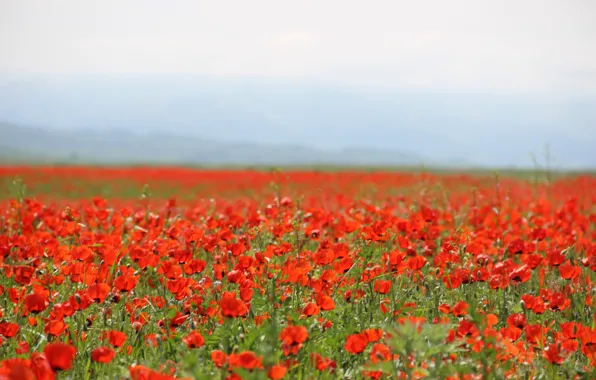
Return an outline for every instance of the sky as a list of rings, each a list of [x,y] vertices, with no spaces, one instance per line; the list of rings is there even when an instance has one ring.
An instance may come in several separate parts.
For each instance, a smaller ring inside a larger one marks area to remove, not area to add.
[[[394,0],[386,1],[322,0],[312,1],[222,0],[212,1],[111,0],[93,1],[67,0],[0,0],[0,76],[9,77],[31,74],[55,75],[72,74],[188,74],[217,78],[260,77],[361,86],[516,93],[553,94],[559,93],[596,94],[596,1],[592,0]]]

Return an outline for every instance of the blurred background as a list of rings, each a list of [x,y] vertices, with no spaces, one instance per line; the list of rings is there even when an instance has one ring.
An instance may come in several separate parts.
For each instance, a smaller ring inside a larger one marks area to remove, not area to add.
[[[156,1],[0,0],[0,161],[4,163],[147,164],[214,165],[303,165],[424,166],[470,168],[533,168],[537,165],[562,170],[596,168],[596,4],[593,0],[411,1],[357,1],[345,0],[307,1]]]

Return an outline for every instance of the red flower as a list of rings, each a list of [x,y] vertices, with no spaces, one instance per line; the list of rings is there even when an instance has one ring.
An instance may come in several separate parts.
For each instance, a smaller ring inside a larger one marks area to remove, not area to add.
[[[439,305],[438,309],[441,313],[446,314],[452,313],[451,312],[451,306],[447,304],[442,304],[440,305]]]
[[[508,248],[508,252],[515,254],[523,254],[525,249],[525,245],[524,241],[518,238],[510,242]]]
[[[110,286],[104,283],[100,283],[96,284],[93,284],[89,286],[87,290],[87,294],[91,299],[97,303],[103,303],[106,298],[111,290]]]
[[[334,300],[330,297],[326,295],[320,294],[317,298],[317,304],[321,309],[322,310],[327,311],[332,310],[335,308],[335,304]]]
[[[364,335],[369,343],[378,342],[383,337],[384,331],[380,329],[375,328],[371,328],[363,331],[361,335]]]
[[[71,368],[76,355],[76,349],[72,346],[67,344],[61,343],[49,343],[44,348],[44,353],[52,369],[57,370],[67,370]]]
[[[390,350],[386,345],[380,343],[376,343],[373,347],[370,353],[370,361],[375,364],[380,362],[382,361],[386,361],[391,360],[392,356],[392,354]]]
[[[59,336],[66,331],[68,327],[64,322],[63,320],[51,320],[46,323],[44,330],[47,334],[55,336]]]
[[[386,294],[390,291],[391,287],[391,281],[389,280],[377,280],[374,285],[374,290],[377,292],[381,294]]]
[[[248,309],[245,303],[240,300],[236,298],[236,293],[232,292],[224,292],[221,299],[220,303],[220,307],[223,315],[226,317],[236,318],[237,317],[244,316],[248,313]]]
[[[522,282],[526,282],[530,279],[532,275],[532,271],[530,267],[529,266],[525,264],[514,270],[509,274],[509,278],[511,281]]]
[[[363,334],[353,334],[348,336],[345,343],[344,348],[350,353],[354,354],[358,354],[362,352],[366,349],[368,342],[367,336]]]
[[[165,375],[150,369],[141,365],[134,365],[129,367],[129,372],[131,380],[173,380],[176,379],[172,376]]]
[[[39,313],[43,311],[47,308],[49,304],[47,294],[39,293],[33,293],[35,294],[28,295],[25,299],[25,305],[28,312],[35,313]]]
[[[122,332],[113,330],[112,330],[105,332],[105,335],[109,341],[110,344],[115,347],[118,348],[120,347],[126,342],[127,338],[126,334]]]
[[[190,348],[198,348],[202,347],[205,343],[205,341],[202,335],[197,331],[191,331],[186,337],[182,339],[185,344]]]
[[[466,302],[462,301],[456,303],[453,308],[452,311],[454,316],[459,317],[467,315],[469,306]]]
[[[568,262],[564,264],[559,266],[559,272],[562,278],[567,279],[574,279],[578,277],[581,273],[581,267],[572,265]]]
[[[223,351],[219,350],[213,350],[210,355],[212,360],[216,367],[221,368],[222,368],[225,363],[227,359],[226,355]]]
[[[287,326],[281,333],[279,337],[282,342],[283,342],[282,347],[285,356],[291,354],[296,355],[302,346],[302,345],[308,338],[308,332],[306,328],[302,326]]]
[[[0,362],[0,379],[5,380],[37,380],[37,376],[30,366],[29,361],[24,359],[14,358],[16,359],[7,359]]]
[[[28,342],[26,341],[22,341],[18,343],[18,348],[16,348],[16,353],[19,354],[25,354],[29,352],[30,350],[30,346]]]
[[[244,351],[238,354],[231,354],[228,359],[231,367],[240,367],[245,369],[250,370],[258,368],[263,368],[262,361],[261,363],[261,358],[257,357],[256,354],[250,351]]]
[[[19,325],[15,323],[12,323],[7,322],[3,323],[0,323],[0,335],[5,336],[3,337],[9,338],[13,337],[18,333],[19,329]]]
[[[309,302],[304,308],[303,311],[303,315],[308,316],[306,317],[311,316],[318,315],[320,311],[320,307],[314,303],[313,302]]]
[[[40,353],[34,352],[31,356],[31,367],[34,372],[37,379],[40,380],[54,380],[55,376],[54,372],[51,367],[49,362],[45,355]]]
[[[95,349],[91,352],[91,359],[96,362],[103,363],[107,363],[111,362],[114,358],[116,354],[116,352],[111,348],[106,346],[102,346]]]
[[[35,268],[28,266],[18,266],[14,268],[15,277],[15,281],[21,285],[29,285],[33,277],[34,271],[35,273]]]
[[[282,365],[275,365],[271,367],[270,367],[268,371],[267,372],[268,377],[273,380],[277,380],[282,379],[285,375],[287,371],[286,367]]]
[[[546,347],[543,352],[543,357],[549,361],[551,363],[559,365],[562,364],[565,358],[561,355],[561,353],[559,349],[559,345],[555,343],[556,344],[551,344]]]
[[[426,258],[423,256],[414,256],[407,260],[407,264],[409,268],[409,269],[414,270],[416,271],[421,269],[427,262]]]

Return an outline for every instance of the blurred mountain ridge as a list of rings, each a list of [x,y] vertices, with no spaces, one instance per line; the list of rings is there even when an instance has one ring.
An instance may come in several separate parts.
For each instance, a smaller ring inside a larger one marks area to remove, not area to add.
[[[218,142],[187,135],[173,134],[162,132],[151,132],[140,134],[128,131],[108,130],[58,130],[0,122],[0,159],[6,162],[115,164],[142,164],[251,165],[343,165],[351,166],[400,165],[416,166],[424,162],[420,157],[395,152],[361,148],[357,149],[325,150],[297,145],[258,144],[247,142]]]
[[[266,80],[257,78],[221,80],[196,77],[165,76],[90,76],[38,77],[26,79],[0,79],[0,118],[5,125],[0,144],[3,148],[52,157],[72,157],[100,162],[128,161],[179,162],[214,164],[239,163],[305,164],[317,162],[350,165],[407,165],[423,163],[427,165],[534,168],[533,156],[544,165],[548,155],[553,168],[596,168],[596,98],[589,95],[549,94],[493,94],[444,91],[344,87],[324,84]],[[31,133],[36,125],[45,139],[17,138]],[[17,128],[21,131],[12,139],[6,129]]]

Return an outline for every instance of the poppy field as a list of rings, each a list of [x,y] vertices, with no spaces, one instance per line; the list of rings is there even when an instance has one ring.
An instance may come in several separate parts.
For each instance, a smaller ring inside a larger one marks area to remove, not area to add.
[[[0,167],[0,374],[0,379],[441,379],[596,379],[596,176],[587,175],[551,176],[541,172],[518,178],[502,175],[375,171],[255,170],[216,170],[180,168]]]

